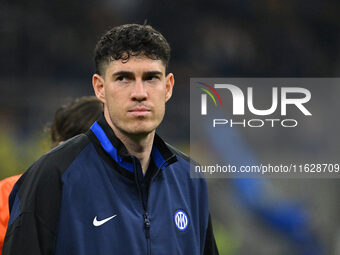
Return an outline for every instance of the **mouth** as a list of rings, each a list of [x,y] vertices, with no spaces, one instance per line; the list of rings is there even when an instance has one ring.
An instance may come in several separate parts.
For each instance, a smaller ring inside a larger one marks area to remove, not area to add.
[[[133,115],[136,116],[143,116],[147,115],[151,113],[151,110],[147,108],[143,107],[138,107],[134,108],[128,111],[128,113]]]

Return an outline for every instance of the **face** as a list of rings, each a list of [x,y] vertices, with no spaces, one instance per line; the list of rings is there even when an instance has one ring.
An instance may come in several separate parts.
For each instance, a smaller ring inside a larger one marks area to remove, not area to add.
[[[119,132],[125,135],[146,135],[154,132],[163,119],[165,111],[165,103],[171,98],[174,81],[174,77],[172,73],[165,75],[165,67],[161,60],[153,60],[146,57],[131,57],[126,63],[119,60],[110,62],[106,67],[104,77],[97,74],[93,75],[93,85],[96,95],[104,104],[104,114],[109,124],[113,129],[115,133]]]

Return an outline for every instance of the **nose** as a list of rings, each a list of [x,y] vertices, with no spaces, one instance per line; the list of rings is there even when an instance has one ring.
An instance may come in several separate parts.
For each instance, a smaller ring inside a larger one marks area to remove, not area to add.
[[[133,101],[145,101],[147,99],[148,95],[145,87],[142,80],[136,80],[135,84],[134,84],[132,92],[131,97]]]

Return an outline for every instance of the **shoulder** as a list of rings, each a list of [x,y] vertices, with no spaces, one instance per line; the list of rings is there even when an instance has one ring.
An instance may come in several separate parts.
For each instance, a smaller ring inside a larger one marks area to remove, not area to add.
[[[62,143],[44,155],[41,159],[41,161],[48,161],[50,165],[51,164],[55,164],[59,168],[64,168],[72,162],[82,151],[90,142],[89,137],[85,134],[80,134]]]
[[[184,170],[188,171],[188,172],[192,178],[200,178],[205,179],[203,174],[199,173],[198,175],[194,170],[196,166],[199,166],[199,163],[193,159],[191,158],[186,154],[179,150],[173,146],[167,143],[166,144],[168,147],[176,156],[179,164],[182,168]]]
[[[184,153],[173,146],[167,143],[168,148],[176,155],[177,160],[174,164],[170,165],[171,172],[174,174],[174,178],[176,178],[183,186],[187,186],[196,191],[199,192],[207,193],[207,185],[206,180],[203,174],[195,172],[195,166],[199,166],[198,162],[197,162]]]
[[[29,168],[27,172],[33,173],[37,172],[41,173],[47,171],[51,171],[51,169],[60,172],[61,175],[67,168],[77,157],[82,151],[90,142],[88,138],[85,134],[81,134],[70,139],[62,143],[45,154],[40,158]]]
[[[54,230],[56,226],[58,217],[62,194],[62,182],[61,178],[63,174],[72,163],[90,142],[86,134],[82,134],[68,140],[53,149],[41,157],[29,167],[15,185],[9,199],[11,213],[9,225],[13,224],[22,215],[36,215],[39,219],[49,230]]]
[[[51,198],[61,191],[62,186],[61,182],[61,178],[63,174],[72,163],[90,142],[88,138],[85,134],[81,134],[64,142],[41,157],[30,166],[17,183],[18,194],[21,199],[26,198],[22,201],[26,201],[30,202],[40,195],[44,197],[47,193]],[[27,205],[27,208],[31,207]]]
[[[173,146],[167,143],[166,144],[171,151],[176,155],[176,157],[185,161],[189,164],[196,165],[198,165],[198,163],[183,152],[179,150]]]

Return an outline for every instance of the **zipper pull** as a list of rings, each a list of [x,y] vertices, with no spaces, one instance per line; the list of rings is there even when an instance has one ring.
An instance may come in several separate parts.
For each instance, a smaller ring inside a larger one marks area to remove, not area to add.
[[[150,237],[150,220],[148,216],[148,213],[144,213],[144,225],[146,237],[148,240]]]

